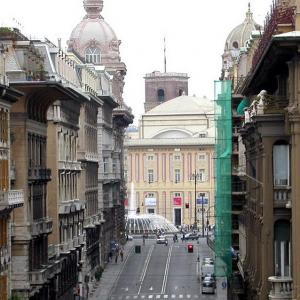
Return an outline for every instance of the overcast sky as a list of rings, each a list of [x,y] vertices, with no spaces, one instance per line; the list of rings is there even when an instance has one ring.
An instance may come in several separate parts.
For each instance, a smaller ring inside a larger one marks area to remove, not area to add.
[[[221,71],[221,56],[223,52],[226,38],[230,31],[244,20],[247,9],[248,0],[159,0],[105,0],[102,15],[114,30],[117,36],[122,42],[120,49],[122,61],[127,65],[127,74],[125,79],[124,96],[125,102],[133,108],[136,122],[144,110],[144,75],[155,70],[163,71],[163,40],[166,36],[167,72],[185,72],[190,76],[189,83],[189,95],[206,96],[213,99],[213,82],[219,78]],[[81,20],[85,14],[82,0],[53,0],[49,1],[41,0],[10,0],[5,2],[0,12],[0,25],[12,24],[20,28],[27,36],[46,37],[57,45],[57,38],[61,38],[64,45],[68,39],[72,30]],[[266,14],[269,10],[271,0],[251,0],[251,9],[257,23],[262,24]]]

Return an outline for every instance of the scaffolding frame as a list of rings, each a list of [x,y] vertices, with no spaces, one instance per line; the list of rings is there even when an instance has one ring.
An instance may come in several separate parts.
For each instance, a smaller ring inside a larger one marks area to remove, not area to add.
[[[232,273],[232,205],[231,201],[232,177],[232,168],[231,164],[232,152],[232,80],[226,80],[222,81],[214,81],[214,88],[215,110],[215,190],[216,215],[215,240],[215,254],[216,258],[215,267],[215,275],[218,277],[230,277]]]

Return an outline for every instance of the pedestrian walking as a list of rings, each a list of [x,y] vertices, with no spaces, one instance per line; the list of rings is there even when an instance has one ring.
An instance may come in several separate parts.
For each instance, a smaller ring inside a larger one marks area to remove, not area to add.
[[[117,263],[118,262],[119,250],[116,250],[115,257],[115,263]]]
[[[123,262],[123,257],[124,255],[123,248],[120,249],[120,254],[121,262]]]
[[[113,255],[112,251],[111,250],[109,253],[109,260],[111,263]]]

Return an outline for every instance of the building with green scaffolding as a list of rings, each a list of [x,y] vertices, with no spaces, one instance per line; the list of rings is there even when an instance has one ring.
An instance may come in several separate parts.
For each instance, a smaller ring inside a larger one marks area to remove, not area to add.
[[[231,250],[232,244],[232,206],[231,201],[232,185],[231,180],[232,176],[231,168],[232,146],[232,88],[232,83],[229,79],[222,81],[215,81],[214,85],[215,103],[215,126],[216,130],[215,135],[215,193],[216,213],[215,244],[215,254],[216,258],[215,267],[215,275],[218,277],[230,277],[232,273],[232,254]]]

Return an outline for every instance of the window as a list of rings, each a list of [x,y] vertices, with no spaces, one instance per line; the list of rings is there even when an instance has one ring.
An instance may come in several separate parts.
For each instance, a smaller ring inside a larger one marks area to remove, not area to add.
[[[152,155],[148,155],[147,159],[149,160],[147,161],[153,161],[154,160],[154,156]]]
[[[155,209],[153,208],[149,208],[147,210],[149,215],[150,214],[154,214],[155,213]]]
[[[205,154],[199,154],[198,156],[198,160],[205,160]]]
[[[104,174],[107,174],[109,170],[109,162],[108,157],[103,157],[103,162],[104,170]]]
[[[163,89],[159,89],[157,92],[158,101],[164,101],[165,99],[165,93]]]
[[[198,172],[199,176],[199,181],[202,182],[206,180],[205,177],[205,169],[199,169],[199,174]]]
[[[181,156],[179,155],[175,155],[174,158],[174,160],[181,160]]]
[[[150,183],[154,182],[154,173],[153,169],[148,169],[148,183]]]
[[[175,169],[175,183],[181,182],[180,181],[180,169]]]
[[[275,144],[273,147],[273,172],[274,186],[289,186],[290,182],[289,178],[290,168],[289,147],[289,146],[290,145],[278,143],[280,144]]]
[[[181,197],[181,193],[179,192],[175,192],[174,195],[174,197]]]
[[[154,198],[155,197],[154,193],[149,193],[151,192],[147,193],[147,198]]]
[[[100,50],[97,48],[88,48],[85,53],[86,63],[89,63],[100,64],[101,60]]]

